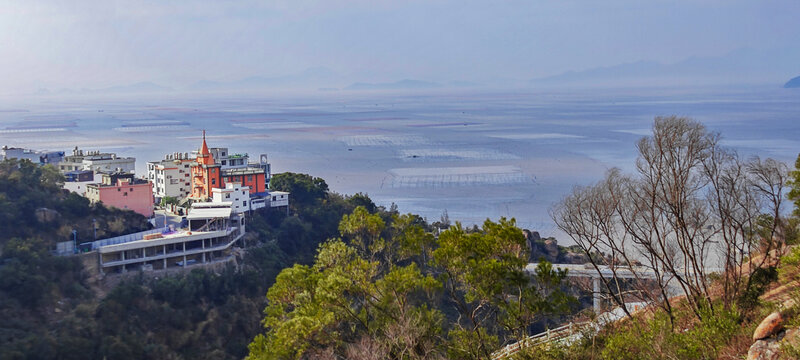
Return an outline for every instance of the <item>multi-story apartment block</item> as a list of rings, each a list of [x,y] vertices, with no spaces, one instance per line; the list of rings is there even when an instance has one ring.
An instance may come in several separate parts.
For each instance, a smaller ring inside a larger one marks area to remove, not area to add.
[[[65,174],[65,181],[63,185],[63,188],[69,191],[74,192],[82,196],[86,196],[86,190],[89,184],[101,183],[103,174],[95,173],[90,170],[80,170],[76,171],[70,171]]]
[[[154,203],[152,187],[149,181],[141,179],[135,179],[131,173],[114,173],[112,174],[103,174],[101,183],[90,184],[86,186],[86,197],[93,202],[103,202],[103,204],[123,209],[128,209],[134,211],[147,217],[152,217],[154,212],[153,207]]]
[[[229,183],[223,188],[216,188],[212,189],[212,202],[219,203],[230,203],[233,212],[238,213],[242,213],[247,211],[254,210],[251,200],[248,187],[235,183]]]
[[[64,151],[41,151],[29,149],[4,146],[0,149],[0,160],[13,159],[17,159],[21,160],[26,159],[36,164],[51,164],[55,165],[62,161],[64,155]]]
[[[226,148],[208,148],[204,134],[201,148],[192,167],[192,185],[191,198],[198,200],[206,200],[212,198],[212,188],[225,188],[225,183],[237,183],[243,186],[249,187],[251,196],[265,196],[267,192],[269,166],[266,162],[266,155],[262,156],[263,164],[249,164],[247,155],[237,154],[231,157]],[[226,162],[224,166],[222,162],[218,156]]]
[[[191,193],[191,166],[195,159],[189,157],[187,153],[176,153],[166,155],[164,159],[156,162],[147,162],[147,169],[148,173],[147,178],[153,185],[153,192],[157,202],[165,197],[172,197],[180,199],[188,197]]]
[[[101,173],[109,173],[121,171],[126,172],[133,172],[135,169],[135,157],[119,157],[114,153],[102,153],[98,151],[91,151],[85,152],[75,147],[71,155],[65,156],[58,166],[59,170],[63,173],[80,170],[90,170]]]

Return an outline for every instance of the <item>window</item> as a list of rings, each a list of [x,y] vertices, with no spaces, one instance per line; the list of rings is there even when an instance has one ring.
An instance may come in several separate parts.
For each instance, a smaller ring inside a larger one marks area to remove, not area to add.
[[[244,200],[242,206],[246,207],[247,206],[247,202],[245,201]]]
[[[123,196],[127,196],[128,194],[129,193],[125,192],[124,191]]]
[[[223,165],[227,165],[226,160],[222,160],[221,163]]]
[[[216,183],[216,179],[211,179],[212,181],[211,180],[212,185],[215,185]]]
[[[133,192],[134,189],[132,188],[130,188],[130,192]]]
[[[122,190],[119,188],[117,188],[117,191],[119,192]]]
[[[225,198],[230,198],[230,194],[228,194],[230,193],[226,194]]]
[[[253,180],[253,175],[248,175],[248,182],[252,182]]]

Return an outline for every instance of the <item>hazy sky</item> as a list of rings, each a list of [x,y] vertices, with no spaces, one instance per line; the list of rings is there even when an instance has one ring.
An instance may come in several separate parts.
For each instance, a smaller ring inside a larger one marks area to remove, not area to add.
[[[176,88],[204,79],[225,81],[253,75],[276,76],[300,72],[311,67],[325,67],[355,80],[382,81],[409,78],[440,81],[453,80],[489,81],[498,78],[529,78],[641,60],[678,61],[690,56],[719,56],[740,48],[770,48],[797,47],[800,39],[800,1],[740,0],[674,1],[642,0],[573,1],[569,0],[477,1],[288,0],[236,1],[124,1],[102,0],[58,1],[0,0],[0,92],[31,91],[40,88],[71,88],[100,87],[148,80]]]

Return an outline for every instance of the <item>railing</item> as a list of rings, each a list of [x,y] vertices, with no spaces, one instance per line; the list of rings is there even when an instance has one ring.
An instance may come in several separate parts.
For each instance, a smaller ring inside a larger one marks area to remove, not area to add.
[[[147,261],[160,260],[167,258],[184,255],[186,256],[230,248],[243,234],[241,227],[235,227],[233,228],[228,228],[227,233],[224,237],[224,241],[208,247],[187,249],[175,249],[163,253],[159,253],[149,256],[146,255],[142,257],[137,254],[135,257],[123,259],[117,259],[101,263],[101,267],[105,268],[110,267],[138,263],[142,263]]]
[[[135,241],[143,239],[145,235],[153,234],[158,233],[162,233],[169,228],[164,227],[125,235],[109,238],[86,243],[82,243],[81,246],[86,246],[86,244],[91,244],[91,250],[96,250],[101,247],[110,245],[114,245],[124,243]]]
[[[567,325],[553,329],[549,329],[544,332],[530,336],[529,337],[515,343],[511,344],[496,352],[492,353],[491,358],[494,360],[499,360],[508,358],[523,349],[551,342],[556,342],[561,341],[592,325],[592,322],[586,321],[588,322],[573,323],[571,322]]]

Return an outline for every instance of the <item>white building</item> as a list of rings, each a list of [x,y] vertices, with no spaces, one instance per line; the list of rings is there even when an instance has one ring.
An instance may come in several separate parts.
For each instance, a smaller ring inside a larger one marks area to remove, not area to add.
[[[276,208],[281,207],[288,207],[289,203],[289,197],[290,193],[286,192],[276,191],[267,192],[266,196],[257,196],[251,197],[249,191],[249,187],[240,185],[239,183],[227,183],[225,188],[216,188],[212,189],[212,201],[219,203],[230,203],[234,212],[241,213],[266,207]]]
[[[215,161],[215,163],[220,164],[222,169],[228,168],[247,167],[249,163],[249,156],[247,153],[237,154],[233,154],[229,153],[228,148],[209,148],[209,151],[212,155]]]
[[[268,202],[270,207],[280,207],[287,206],[288,208],[289,202],[289,198],[290,192],[274,191],[269,191],[267,196]]]
[[[4,146],[0,150],[0,160],[13,159],[17,159],[21,160],[26,159],[36,164],[57,164],[64,158],[64,151],[41,151],[29,149]]]
[[[103,174],[99,173],[93,173],[92,180],[82,181],[69,181],[69,179],[63,183],[63,189],[76,193],[82,196],[86,196],[86,192],[88,184],[94,184],[102,182]]]
[[[119,157],[114,153],[102,153],[98,151],[89,151],[85,152],[74,147],[72,155],[66,156],[59,164],[58,168],[63,173],[79,170],[91,170],[95,172],[106,173],[110,173],[118,171],[129,172],[134,172],[135,168],[135,157]]]
[[[191,164],[194,159],[190,159],[187,153],[175,153],[173,154],[167,154],[164,159],[156,162],[147,162],[147,169],[148,173],[147,178],[153,185],[153,192],[157,201],[167,196],[182,199],[188,197],[191,193]]]
[[[253,207],[249,192],[249,187],[240,185],[239,183],[227,183],[225,188],[212,188],[212,202],[223,203],[231,203],[232,211],[236,213],[244,213],[242,212],[258,209]]]

